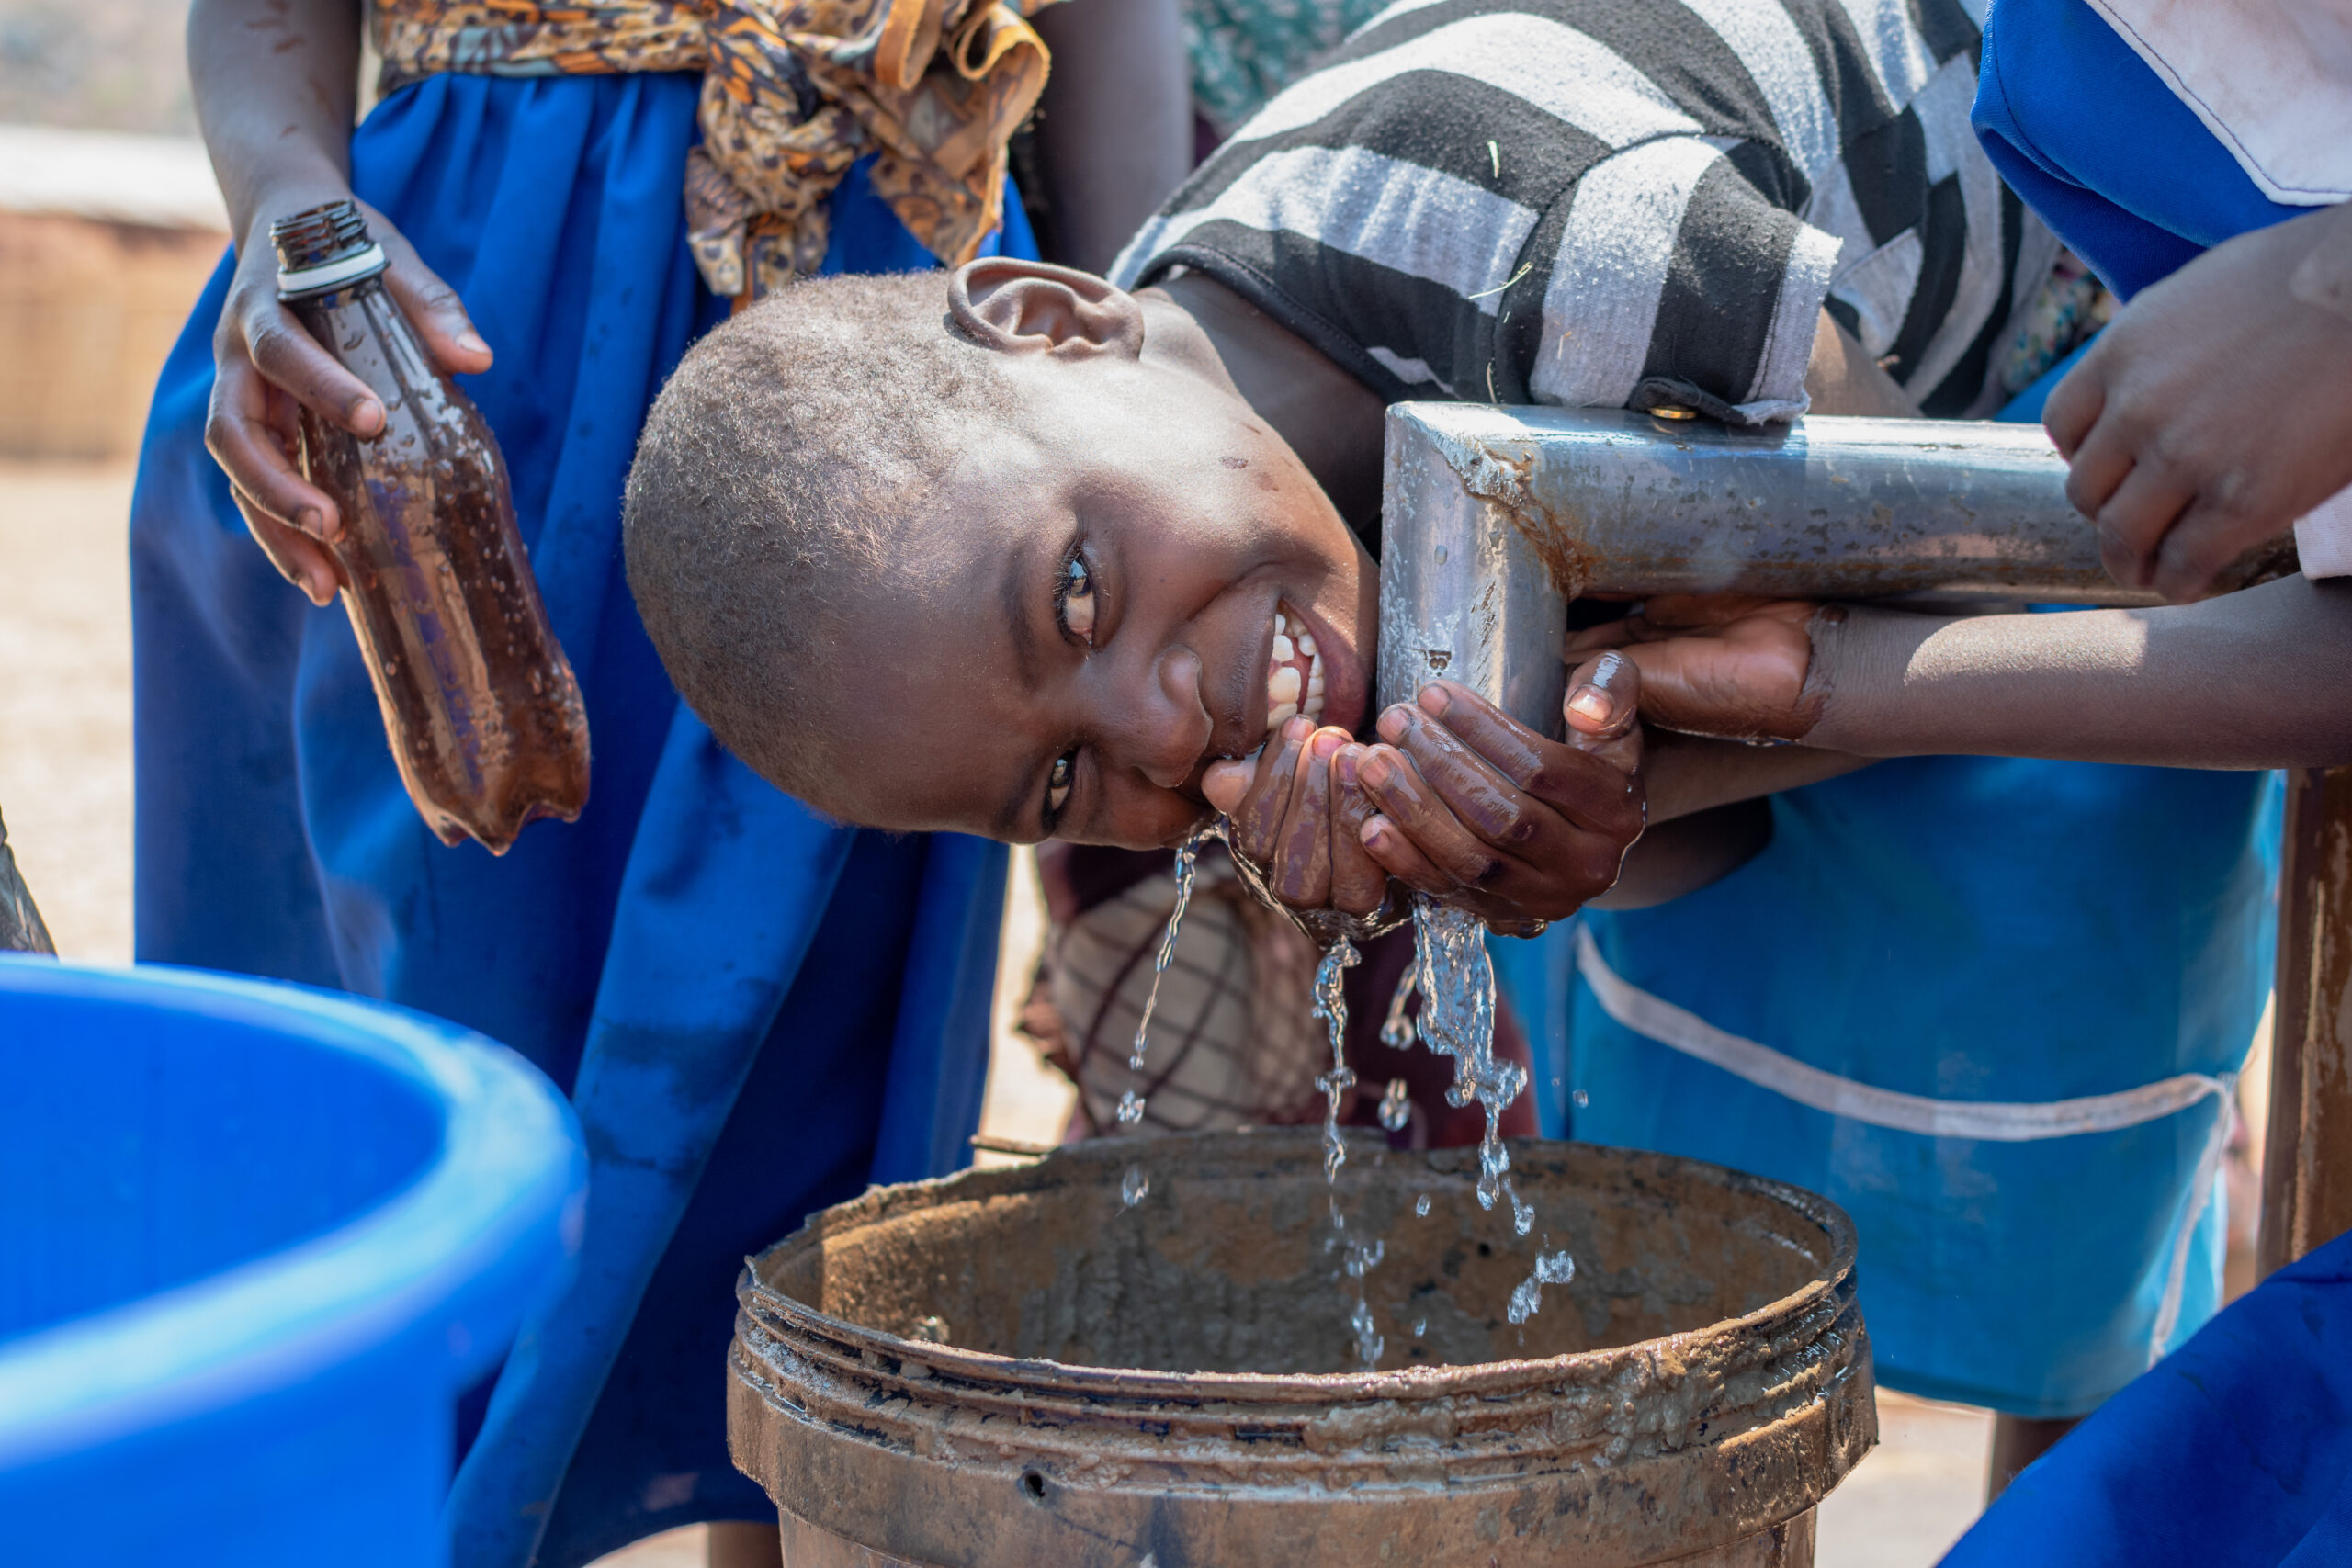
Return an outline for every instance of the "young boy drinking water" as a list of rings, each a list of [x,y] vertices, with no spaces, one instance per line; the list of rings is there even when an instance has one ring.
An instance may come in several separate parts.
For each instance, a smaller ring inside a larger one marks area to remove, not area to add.
[[[1965,96],[1889,112],[1883,72],[1932,70],[1974,39],[1957,6],[1864,39],[1838,6],[1799,6],[1764,20],[1709,6],[1643,20],[1575,2],[1454,4],[1394,10],[1244,128],[1130,248],[1124,273],[1157,284],[1137,294],[1051,266],[984,263],[956,276],[812,285],[786,310],[746,313],[684,366],[647,432],[629,493],[631,579],[681,689],[749,761],[802,798],[859,822],[1141,845],[1171,842],[1214,801],[1240,810],[1254,850],[1274,847],[1260,818],[1299,817],[1295,840],[1332,842],[1331,864],[1302,863],[1301,900],[1369,908],[1388,874],[1510,921],[1566,914],[1610,882],[1639,813],[1620,773],[1482,709],[1392,716],[1396,750],[1350,748],[1367,714],[1375,580],[1364,539],[1374,529],[1385,401],[1457,389],[1514,401],[1671,403],[1750,423],[1819,408],[1897,412],[1910,401],[1871,356],[1918,367],[1908,384],[1928,407],[1958,412],[1979,401],[2028,231],[2013,198],[1971,209],[1932,199],[1966,140]],[[1871,248],[1882,237],[1934,265],[1829,294],[1841,243]],[[1297,812],[1255,811],[1296,779]],[[1298,623],[1277,661],[1278,615]],[[1256,772],[1223,767],[1265,744]]]
[[[1395,6],[1236,134],[1128,249],[1114,283],[1032,263],[980,262],[949,277],[822,281],[733,320],[689,355],[650,418],[627,500],[630,582],[672,678],[723,740],[767,778],[839,818],[876,826],[1165,846],[1219,809],[1286,902],[1364,912],[1401,885],[1466,904],[1505,931],[1566,915],[1611,885],[1644,821],[1634,662],[1594,656],[1572,681],[1561,740],[1533,735],[1447,683],[1374,717],[1370,709],[1382,409],[1405,396],[1666,408],[1750,423],[1815,412],[1975,414],[1999,403],[1998,355],[2056,247],[1995,176],[1967,128],[1977,32],[1959,5],[1440,0]],[[1628,1091],[1590,1111],[1606,1137],[1764,1168],[1742,1136],[1770,1125],[1784,1174],[1849,1205],[1871,1254],[1866,1304],[1887,1382],[2038,1416],[2078,1414],[2144,1364],[2156,1276],[2195,1162],[2145,1144],[2098,1149],[2106,1219],[2057,1293],[2046,1289],[2054,1216],[2007,1146],[1884,1131],[1796,1106],[1755,1108],[1731,1079],[1668,1091],[1660,1046],[1580,1034],[1577,1052],[1622,1060]],[[1653,940],[1647,974],[1637,932],[1603,942],[1641,983],[1865,967],[1936,981],[1855,1022],[1835,1009],[1708,1020],[1844,1074],[2016,1101],[2088,1090],[2009,1091],[2011,1076],[2071,1072],[2075,1033],[1944,1014],[1951,989],[1999,996],[2007,954],[1980,939],[2020,902],[2111,874],[2098,857],[2007,856],[1962,813],[2097,824],[2118,795],[2187,821],[2182,874],[2143,900],[2154,918],[2212,925],[2217,950],[2253,947],[2252,791],[2179,810],[2176,774],[2118,782],[1960,779],[1921,808],[1908,775],[1869,812],[1823,806],[1812,889],[1771,890],[1754,917]],[[1659,818],[1849,773],[1859,761],[1824,750],[1676,749],[1645,780]],[[2194,1009],[2199,1029],[2116,1028],[2126,1088],[2177,1071],[2171,1053],[2241,1054],[2254,1018],[2232,980]],[[2136,940],[2054,964],[2061,975],[2175,962]],[[1897,833],[1967,839],[1971,856],[1906,863],[1885,847]],[[1900,910],[1838,900],[1907,863]]]

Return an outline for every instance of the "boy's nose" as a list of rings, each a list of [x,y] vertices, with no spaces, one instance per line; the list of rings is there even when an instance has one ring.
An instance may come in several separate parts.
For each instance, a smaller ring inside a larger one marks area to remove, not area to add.
[[[1180,646],[1167,649],[1154,661],[1146,688],[1120,718],[1129,761],[1153,786],[1172,790],[1182,787],[1193,775],[1210,742],[1213,724],[1200,692],[1201,662],[1193,651]]]

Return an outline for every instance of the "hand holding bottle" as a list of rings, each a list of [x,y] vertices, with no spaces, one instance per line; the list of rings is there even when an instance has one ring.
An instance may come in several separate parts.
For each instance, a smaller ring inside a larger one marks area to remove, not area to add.
[[[216,374],[206,430],[207,446],[230,478],[234,499],[256,541],[277,569],[317,604],[328,604],[344,583],[326,542],[339,537],[344,522],[333,498],[303,477],[299,457],[300,410],[365,440],[382,434],[386,412],[377,396],[317,342],[278,298],[277,257],[268,234],[270,217],[350,197],[348,189],[313,190],[264,200],[238,249],[237,267],[214,339]],[[373,236],[390,262],[381,279],[439,370],[453,374],[480,373],[492,364],[492,351],[475,330],[459,299],[380,214],[360,204]]]

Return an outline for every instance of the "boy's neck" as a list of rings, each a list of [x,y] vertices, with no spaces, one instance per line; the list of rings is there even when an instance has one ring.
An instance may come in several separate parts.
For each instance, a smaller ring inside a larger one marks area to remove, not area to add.
[[[1195,342],[1182,330],[1159,337],[1169,352],[1200,368],[1218,372],[1295,452],[1345,521],[1361,528],[1378,517],[1385,406],[1378,395],[1317,349],[1229,289],[1199,272],[1188,272],[1139,295],[1148,312],[1157,299],[1189,321],[1206,342]],[[1146,342],[1151,344],[1158,322],[1149,322]]]

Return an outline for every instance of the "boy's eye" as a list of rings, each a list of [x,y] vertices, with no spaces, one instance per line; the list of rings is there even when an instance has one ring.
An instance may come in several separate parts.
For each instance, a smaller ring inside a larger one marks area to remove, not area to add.
[[[1076,753],[1072,751],[1057,757],[1052,765],[1049,774],[1046,802],[1046,813],[1049,824],[1067,803],[1074,784]]]
[[[1057,601],[1065,630],[1072,637],[1091,643],[1095,622],[1095,591],[1090,568],[1082,556],[1073,555],[1065,566],[1057,594]]]

